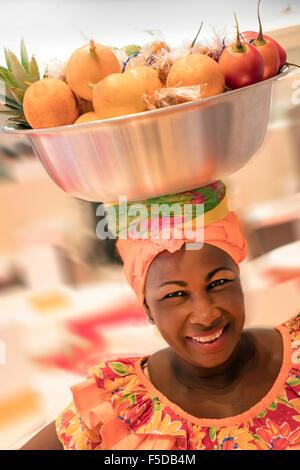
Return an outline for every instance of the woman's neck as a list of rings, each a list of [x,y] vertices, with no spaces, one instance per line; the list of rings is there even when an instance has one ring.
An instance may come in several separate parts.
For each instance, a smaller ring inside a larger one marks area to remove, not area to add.
[[[251,336],[244,331],[234,351],[227,361],[219,366],[212,368],[205,368],[189,363],[177,355],[173,349],[169,348],[169,365],[171,373],[179,385],[190,392],[195,391],[215,392],[229,390],[233,389],[241,380],[244,375],[256,365],[259,359],[259,355]]]

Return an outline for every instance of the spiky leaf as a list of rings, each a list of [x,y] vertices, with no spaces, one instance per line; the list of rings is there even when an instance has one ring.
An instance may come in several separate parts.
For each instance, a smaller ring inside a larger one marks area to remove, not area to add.
[[[4,49],[7,68],[0,66],[0,85],[3,84],[5,85],[0,87],[0,106],[1,114],[5,114],[13,116],[7,120],[19,128],[28,129],[30,127],[23,113],[23,100],[25,92],[30,85],[40,79],[40,73],[35,59],[33,55],[29,63],[28,56],[24,41],[22,38],[20,47],[21,57],[21,63],[14,53],[8,49]]]
[[[5,86],[5,92],[6,98],[10,100],[16,104],[16,106],[21,107],[23,107],[21,106],[23,105],[18,102],[16,100],[14,96],[11,92],[9,87],[7,86]]]
[[[4,110],[0,109],[0,113],[3,114],[5,114],[13,116],[17,117],[16,116],[16,112],[15,110],[3,109]]]
[[[25,91],[15,87],[10,87],[10,90],[13,95],[16,99],[18,103],[22,104],[23,103],[23,99],[24,97]]]
[[[25,91],[27,87],[24,82],[25,82],[27,77],[26,72],[24,68],[14,53],[9,50],[7,52],[8,54],[11,67],[11,71],[17,84],[19,88],[23,89]]]
[[[16,116],[12,118],[7,119],[10,120],[12,120],[16,122],[23,123],[24,123],[28,124],[24,115],[23,113],[21,116]]]
[[[0,103],[9,108],[12,108],[22,110],[22,106],[17,103],[13,100],[11,99],[7,96],[0,94]]]
[[[40,74],[38,66],[34,56],[32,56],[29,64],[28,71],[27,81],[32,83],[36,81],[40,80]]]
[[[12,71],[11,70],[11,66],[10,61],[8,54],[8,52],[6,48],[4,48],[4,50],[5,58],[8,70]]]
[[[30,71],[29,70],[29,63],[27,51],[25,45],[23,38],[22,38],[21,42],[20,51],[21,58],[21,62],[26,72]]]
[[[6,108],[8,107],[0,104],[0,113],[5,114],[13,115],[16,116],[21,114],[22,112],[22,110],[13,109],[11,108]]]
[[[19,122],[13,118],[11,118],[7,120],[7,124],[13,124],[14,126],[14,128],[22,130],[27,129],[31,129],[31,128],[27,122],[28,121],[20,122]]]
[[[18,85],[14,79],[12,72],[10,70],[3,68],[5,67],[0,66],[0,80],[4,82],[6,85],[10,87],[10,86],[17,87]]]

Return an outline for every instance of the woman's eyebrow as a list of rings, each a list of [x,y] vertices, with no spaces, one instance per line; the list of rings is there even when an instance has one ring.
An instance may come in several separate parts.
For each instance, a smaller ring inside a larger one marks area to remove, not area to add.
[[[187,286],[187,283],[183,281],[179,280],[173,280],[171,281],[167,281],[158,286],[159,288],[164,286],[167,285],[176,284],[180,286],[185,287]],[[219,267],[207,274],[206,279],[206,281],[210,280],[213,276],[215,274],[219,271],[224,270],[228,270],[232,272],[233,272],[230,268],[226,267]]]
[[[215,274],[219,271],[223,270],[227,270],[233,272],[232,269],[231,269],[227,267],[221,267],[217,268],[209,273],[208,274],[206,277],[206,281],[209,281],[214,275]]]
[[[187,285],[187,283],[183,281],[177,280],[173,280],[175,281],[167,281],[160,285],[158,286],[161,287],[162,287],[166,285],[175,284],[179,285],[183,287],[186,287]]]

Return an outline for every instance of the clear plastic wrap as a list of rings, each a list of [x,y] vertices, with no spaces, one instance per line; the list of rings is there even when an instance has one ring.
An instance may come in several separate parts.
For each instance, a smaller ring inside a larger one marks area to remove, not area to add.
[[[66,62],[56,58],[51,58],[44,67],[44,71],[42,74],[43,78],[57,78],[66,82]]]
[[[146,110],[151,110],[170,106],[198,100],[201,99],[201,92],[206,84],[202,84],[204,85],[188,86],[173,88],[169,88],[165,87],[158,90],[152,95],[147,95],[143,97],[146,103]]]

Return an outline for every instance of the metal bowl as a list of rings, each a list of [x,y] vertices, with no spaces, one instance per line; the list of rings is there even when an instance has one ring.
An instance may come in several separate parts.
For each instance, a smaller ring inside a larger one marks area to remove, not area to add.
[[[210,183],[234,173],[246,164],[262,145],[269,121],[272,87],[272,83],[288,73],[288,66],[275,77],[256,84],[201,100],[145,112],[95,122],[44,129],[17,130],[6,126],[2,128],[3,132],[27,135],[36,154],[55,183],[68,194],[80,199],[98,202],[117,202],[120,195],[127,197],[128,201],[143,199],[184,191]]]

